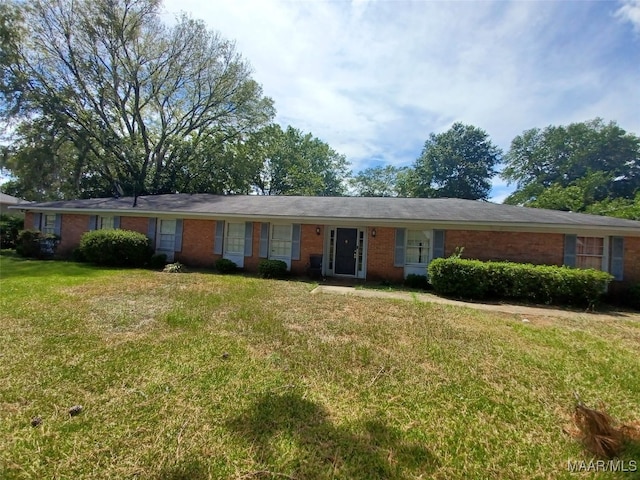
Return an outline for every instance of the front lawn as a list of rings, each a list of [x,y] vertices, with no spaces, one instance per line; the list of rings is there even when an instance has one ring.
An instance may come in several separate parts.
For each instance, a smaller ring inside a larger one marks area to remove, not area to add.
[[[567,463],[592,459],[563,429],[570,428],[575,390],[593,407],[602,401],[611,415],[624,422],[640,421],[640,321],[630,316],[605,321],[584,316],[573,320],[529,316],[526,324],[519,315],[489,313],[458,307],[393,300],[309,294],[310,284],[200,273],[166,274],[143,270],[99,269],[81,264],[25,260],[4,255],[0,261],[0,478],[59,479],[234,479],[516,478],[630,478],[622,473],[569,473]],[[640,448],[633,444],[622,459],[640,461]],[[70,417],[68,409],[82,404],[82,413]],[[41,417],[41,425],[30,426],[33,417]]]

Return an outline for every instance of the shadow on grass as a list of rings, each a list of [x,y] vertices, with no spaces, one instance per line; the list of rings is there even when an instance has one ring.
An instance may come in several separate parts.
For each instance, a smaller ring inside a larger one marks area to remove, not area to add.
[[[100,268],[86,264],[55,260],[39,260],[21,257],[14,253],[7,254],[4,251],[0,257],[0,278],[33,277],[45,277],[54,275],[69,276],[76,276],[89,277],[100,274],[101,270]]]
[[[266,477],[284,476],[285,472],[276,472],[285,468],[287,478],[315,479],[335,477],[357,479],[401,479],[418,474],[430,474],[437,468],[439,463],[424,445],[403,441],[402,432],[390,427],[379,419],[365,421],[348,427],[336,426],[331,422],[325,409],[321,406],[290,392],[283,395],[264,395],[258,398],[249,409],[230,423],[230,427],[250,445],[255,453],[255,463],[264,469],[258,471]]]

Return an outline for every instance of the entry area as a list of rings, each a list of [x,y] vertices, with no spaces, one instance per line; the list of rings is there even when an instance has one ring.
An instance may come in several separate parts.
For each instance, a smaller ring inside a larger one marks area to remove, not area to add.
[[[365,242],[365,230],[357,228],[339,227],[331,227],[328,232],[327,252],[325,252],[329,260],[327,266],[327,275],[341,276],[359,278],[365,278],[365,271],[364,271],[366,247]]]

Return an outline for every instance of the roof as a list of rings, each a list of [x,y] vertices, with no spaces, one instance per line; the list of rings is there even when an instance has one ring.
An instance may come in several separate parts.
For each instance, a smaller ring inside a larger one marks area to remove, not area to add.
[[[502,226],[576,227],[601,229],[605,228],[629,231],[640,236],[640,222],[610,217],[498,204],[482,201],[446,198],[341,197],[279,196],[191,194],[163,194],[137,197],[137,206],[133,207],[133,197],[87,199],[28,204],[28,209],[38,211],[78,212],[141,215],[164,213],[192,217],[265,219],[303,219],[318,223],[328,223],[332,221],[366,221],[370,224],[409,223],[422,223],[480,225],[497,227]]]
[[[28,201],[0,192],[0,203],[10,205],[16,205],[20,204],[29,203]]]

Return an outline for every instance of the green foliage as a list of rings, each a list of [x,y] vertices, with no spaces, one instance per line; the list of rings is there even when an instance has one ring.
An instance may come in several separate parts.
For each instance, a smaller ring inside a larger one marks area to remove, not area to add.
[[[502,173],[503,178],[518,185],[516,190],[504,203],[584,212],[590,205],[619,198],[632,199],[640,189],[640,137],[625,131],[614,122],[606,123],[600,118],[590,121],[571,124],[567,126],[548,126],[543,130],[536,128],[526,131],[512,141],[510,150],[505,157],[506,167]]]
[[[446,295],[476,299],[493,298],[515,299],[538,303],[551,304],[592,306],[601,298],[609,281],[614,278],[607,273],[595,270],[586,270],[563,267],[502,262],[491,262],[454,258],[440,258],[432,261],[428,268],[430,281],[437,292]]]
[[[24,218],[17,215],[12,215],[2,214],[0,217],[0,248],[4,249],[8,248],[12,249],[16,248],[19,232],[24,229]]]
[[[52,258],[55,254],[56,249],[60,239],[54,234],[43,234],[42,232],[35,230],[23,230],[18,233],[16,244],[16,252],[23,257],[43,259]]]
[[[163,253],[156,253],[151,256],[149,262],[149,267],[153,269],[159,269],[164,268],[167,263],[167,255]]]
[[[632,285],[627,289],[626,296],[626,303],[630,306],[635,309],[640,310],[640,282]]]
[[[226,40],[202,22],[182,14],[168,23],[163,23],[161,2],[157,0],[87,0],[56,2],[55,6],[40,0],[9,0],[7,10],[21,15],[5,14],[4,7],[0,12],[2,39],[9,39],[7,54],[0,56],[2,78],[1,101],[21,124],[16,131],[16,142],[10,146],[11,169],[18,177],[17,189],[48,197],[92,196],[114,192],[124,195],[176,191],[177,185],[200,189],[202,184],[192,179],[206,171],[208,178],[226,178],[227,169],[219,170],[219,146],[267,124],[274,116],[273,101],[263,96],[262,88],[251,76],[251,68],[236,50],[234,43]],[[217,183],[215,188],[234,186],[235,181]],[[28,125],[37,119],[33,129]]]
[[[485,131],[473,126],[455,123],[448,131],[440,134],[431,134],[429,138],[425,143],[421,156],[415,162],[415,190],[412,196],[423,197],[443,197],[473,199],[487,199],[491,189],[491,179],[496,173],[495,167],[501,160],[501,150],[491,142],[488,135]]]
[[[234,273],[239,269],[236,263],[228,259],[222,258],[216,260],[215,265],[214,263],[215,268],[219,273],[224,274],[229,274]]]
[[[261,278],[284,278],[288,275],[286,262],[279,260],[274,260],[264,259],[259,262],[258,268],[258,272]]]
[[[347,160],[344,156],[334,151],[329,145],[312,135],[289,126],[284,132],[279,125],[273,124],[250,136],[247,142],[250,154],[264,159],[261,171],[255,182],[255,186],[261,194],[272,195],[294,195],[339,196],[346,194],[345,181],[349,173]]]
[[[421,289],[426,290],[431,288],[431,285],[426,275],[408,274],[404,281],[404,285],[409,288],[416,289]]]
[[[387,197],[408,196],[403,181],[407,176],[410,169],[407,167],[395,167],[391,165],[375,167],[365,169],[350,179],[350,184],[354,191],[355,195],[367,197]]]
[[[96,230],[85,233],[81,238],[79,247],[84,257],[90,262],[99,265],[112,266],[140,267],[149,263],[153,252],[145,235],[138,232],[116,229],[118,230]]]

